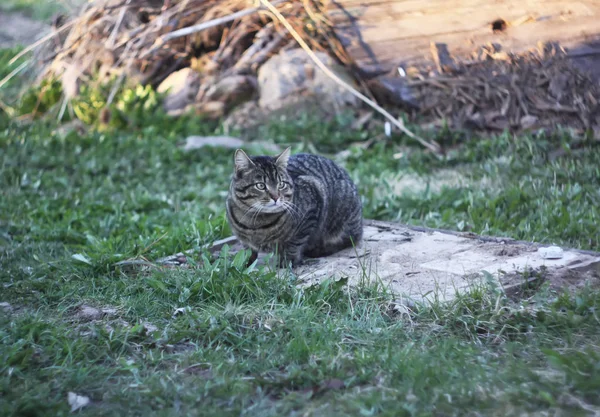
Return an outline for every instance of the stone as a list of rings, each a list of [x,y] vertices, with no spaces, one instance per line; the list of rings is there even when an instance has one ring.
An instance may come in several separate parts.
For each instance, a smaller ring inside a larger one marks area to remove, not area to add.
[[[520,285],[531,272],[538,272],[541,279],[548,280],[553,288],[580,286],[585,284],[600,285],[600,253],[563,248],[559,259],[545,259],[539,252],[540,245],[503,238],[484,237],[469,233],[462,233],[407,226],[399,224],[369,220],[365,220],[363,240],[354,248],[350,248],[324,258],[310,259],[292,271],[300,287],[309,287],[328,279],[347,279],[348,286],[358,286],[368,282],[376,282],[384,286],[396,296],[404,300],[400,305],[411,306],[415,303],[427,303],[434,300],[448,301],[477,287],[492,282],[499,288],[506,289]],[[241,245],[230,238],[231,254],[243,249]],[[260,254],[257,265],[271,262],[270,254]],[[217,254],[216,246],[210,251]]]
[[[80,409],[89,405],[90,401],[89,397],[85,396],[79,395],[73,392],[68,392],[68,396],[67,399],[68,403],[71,407],[71,412],[74,412]]]
[[[297,48],[283,51],[269,59],[258,71],[259,106],[264,109],[275,110],[286,106],[289,100],[296,101],[299,96],[313,96],[325,108],[339,108],[345,106],[356,106],[358,99],[328,76],[315,64],[303,49]],[[338,64],[326,54],[321,52],[315,52],[319,59],[331,70],[351,85],[356,85],[345,68]]]
[[[0,311],[2,311],[6,313],[11,313],[13,310],[13,308],[10,303],[6,302],[0,302]]]
[[[257,89],[257,82],[255,77],[244,75],[234,75],[217,79],[204,91],[201,90],[196,98],[196,102],[219,102],[223,103],[225,112],[234,107],[251,99]]]
[[[410,84],[410,79],[403,77],[381,76],[367,82],[367,84],[379,102],[389,103],[393,105],[406,106],[410,108],[418,109],[420,106],[418,98],[418,92]]]
[[[551,246],[549,247],[545,247],[539,248],[538,252],[543,259],[560,259],[564,256],[564,252],[561,247],[555,246]]]
[[[223,147],[231,149],[236,149],[241,147],[245,144],[241,139],[227,136],[190,136],[186,138],[185,146],[183,146],[183,150],[187,151],[201,148],[206,146],[215,147]]]
[[[164,108],[167,113],[172,114],[176,114],[181,111],[194,102],[200,87],[200,75],[190,68],[185,68],[172,73],[157,87],[157,91],[162,94],[167,93],[164,102]]]

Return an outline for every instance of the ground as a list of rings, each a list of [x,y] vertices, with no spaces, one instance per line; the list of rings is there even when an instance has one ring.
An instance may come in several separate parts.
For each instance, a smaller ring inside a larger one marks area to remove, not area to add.
[[[477,288],[452,302],[416,309],[395,304],[393,296],[380,287],[365,284],[348,293],[330,281],[307,291],[296,289],[293,279],[263,269],[245,270],[243,258],[193,256],[190,270],[153,270],[141,274],[114,266],[117,261],[134,257],[153,259],[202,245],[229,234],[223,215],[223,201],[231,168],[231,150],[222,149],[182,150],[177,145],[190,133],[219,133],[219,128],[192,118],[175,124],[151,114],[153,125],[110,133],[65,134],[44,121],[24,126],[5,120],[0,139],[2,149],[0,219],[2,302],[0,333],[0,411],[2,415],[67,415],[69,391],[92,399],[81,412],[90,415],[170,415],[464,415],[539,415],[557,409],[568,415],[587,415],[600,407],[596,394],[600,381],[598,350],[600,292],[587,288],[569,294],[544,287],[510,301],[492,286]],[[591,146],[582,154],[568,152],[569,137],[496,137],[462,143],[456,152],[441,160],[407,144],[400,138],[378,142],[367,150],[355,145],[338,157],[359,185],[368,217],[597,249],[598,191],[595,185],[600,152]],[[294,150],[311,149],[331,155],[367,133],[348,130],[342,117],[336,125],[320,125],[307,117],[268,126],[261,136],[294,145]],[[404,172],[425,182],[450,168],[465,179],[440,188],[397,190],[398,178]],[[557,149],[568,149],[563,156],[550,161],[547,156]]]
[[[350,291],[331,281],[301,291],[292,277],[264,269],[246,269],[244,256],[229,257],[226,247],[216,259],[198,249],[229,234],[222,205],[232,167],[232,150],[219,148],[185,151],[180,146],[189,134],[223,134],[221,126],[192,117],[170,120],[144,91],[128,91],[120,102],[133,106],[127,124],[116,130],[90,131],[59,128],[53,117],[30,122],[0,115],[0,416],[70,415],[69,392],[89,398],[90,403],[78,412],[88,416],[271,415],[341,416],[346,415],[415,416],[595,415],[599,413],[600,365],[600,290],[586,287],[571,292],[546,286],[525,289],[508,299],[493,284],[480,286],[448,303],[414,306],[402,305],[380,285],[365,283]],[[434,138],[450,149],[444,157],[433,156],[399,135],[383,140],[380,132],[351,130],[352,117],[341,115],[328,125],[306,115],[265,125],[256,137],[294,148],[329,155],[347,168],[360,189],[366,217],[392,221],[598,250],[600,150],[592,140],[575,143],[569,133],[466,137],[444,133]],[[142,272],[114,265],[125,258],[154,259],[191,248],[198,250],[187,269],[152,269]],[[10,71],[4,64],[15,51],[4,52],[0,61],[0,78]],[[143,106],[134,107],[138,95],[144,95]]]

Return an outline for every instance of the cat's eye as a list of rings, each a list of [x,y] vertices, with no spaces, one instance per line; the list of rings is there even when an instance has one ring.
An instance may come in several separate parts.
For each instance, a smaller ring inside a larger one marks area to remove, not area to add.
[[[287,183],[283,182],[281,182],[280,184],[279,182],[278,188],[281,190],[285,189],[287,187]]]
[[[266,189],[266,185],[263,183],[256,183],[255,186],[257,189],[262,191]]]

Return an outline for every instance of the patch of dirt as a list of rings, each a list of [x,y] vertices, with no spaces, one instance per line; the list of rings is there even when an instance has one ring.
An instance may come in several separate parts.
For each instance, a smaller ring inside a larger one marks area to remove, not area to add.
[[[30,45],[51,31],[51,26],[44,23],[27,17],[21,13],[4,12],[0,10],[0,48],[9,48],[20,45],[25,46]]]
[[[523,250],[528,248],[518,245],[499,245],[498,249],[493,251],[494,256],[505,257],[511,257],[518,256]]]
[[[499,280],[504,290],[508,297],[514,300],[522,299],[532,296],[543,284],[547,283],[550,290],[557,291],[561,291],[565,290],[572,291],[588,286],[595,288],[600,288],[600,261],[590,262],[581,262],[575,261],[562,268],[544,268],[546,267],[533,268],[523,272],[515,273],[507,273],[500,276]],[[510,245],[505,248],[507,248],[518,247]]]
[[[600,288],[600,262],[596,262],[578,267],[567,268],[550,273],[548,277],[552,289],[558,290],[563,289],[573,290],[582,288],[588,285],[593,288]]]
[[[94,321],[99,320],[106,316],[114,316],[117,312],[116,308],[102,308],[102,309],[83,304],[84,305],[79,306],[75,314],[76,318],[83,321]]]

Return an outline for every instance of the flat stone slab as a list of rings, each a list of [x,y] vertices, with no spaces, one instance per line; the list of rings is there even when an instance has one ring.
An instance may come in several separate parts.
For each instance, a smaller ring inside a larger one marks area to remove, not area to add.
[[[319,259],[316,263],[298,268],[295,272],[304,284],[313,284],[329,277],[347,277],[351,286],[375,279],[395,293],[416,300],[432,299],[449,300],[486,280],[493,279],[504,288],[512,288],[516,285],[525,284],[532,275],[539,274],[561,286],[570,282],[579,284],[585,281],[598,281],[600,277],[600,253],[563,249],[561,259],[545,259],[539,249],[545,246],[505,239],[481,237],[473,234],[464,234],[421,228],[410,227],[386,222],[366,221],[363,241],[354,249],[348,249],[326,258]]]
[[[508,292],[531,282],[548,280],[553,287],[578,287],[585,284],[600,285],[600,253],[570,249],[562,249],[559,259],[545,259],[543,248],[550,246],[518,241],[508,238],[485,237],[469,233],[459,233],[370,220],[366,220],[363,239],[356,248],[346,249],[326,258],[308,259],[306,263],[292,271],[296,275],[300,286],[312,286],[328,278],[339,279],[347,278],[350,286],[377,281],[398,296],[416,301],[439,300],[451,300],[458,294],[467,292],[474,286],[491,280]],[[211,251],[217,254],[225,244],[229,244],[233,253],[243,249],[234,237],[229,237],[213,244]],[[178,263],[185,259],[184,253],[160,260],[159,263]],[[270,262],[267,254],[260,254],[257,263]]]

